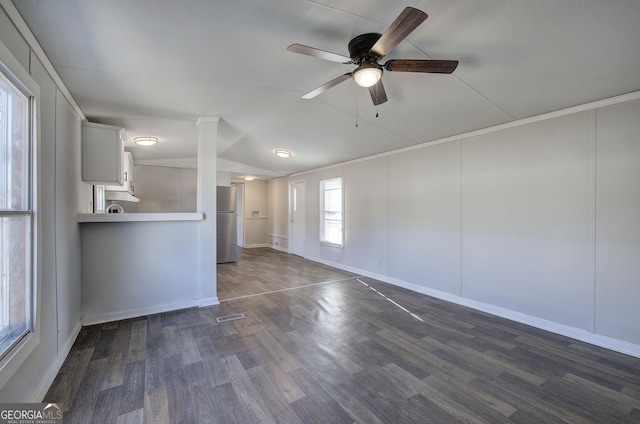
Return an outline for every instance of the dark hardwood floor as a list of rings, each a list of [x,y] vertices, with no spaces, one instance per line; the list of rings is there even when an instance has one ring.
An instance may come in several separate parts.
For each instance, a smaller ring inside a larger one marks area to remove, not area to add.
[[[363,278],[269,249],[243,250],[239,264],[219,265],[218,281],[221,304],[213,307],[177,311],[83,328],[70,354],[44,400],[64,403],[65,423],[465,423],[640,423],[640,360],[369,279]],[[215,318],[243,312],[247,318],[219,324]]]
[[[255,248],[251,249],[239,249],[239,259],[238,263],[218,264],[218,296],[220,300],[225,300],[283,290],[354,277],[355,274],[320,264],[311,262],[295,255],[286,254],[270,248]]]

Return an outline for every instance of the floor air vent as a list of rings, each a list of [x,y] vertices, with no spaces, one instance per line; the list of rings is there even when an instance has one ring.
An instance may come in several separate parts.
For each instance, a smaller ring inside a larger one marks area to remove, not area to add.
[[[217,317],[216,320],[218,323],[222,323],[232,321],[238,320],[246,318],[244,314],[242,313],[237,313],[239,314],[235,314],[219,317]]]

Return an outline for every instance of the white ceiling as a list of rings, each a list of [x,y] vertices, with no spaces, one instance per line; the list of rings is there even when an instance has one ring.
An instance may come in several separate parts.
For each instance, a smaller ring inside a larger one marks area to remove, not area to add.
[[[196,119],[202,116],[219,116],[219,157],[230,170],[266,175],[285,175],[388,151],[613,96],[640,90],[640,0],[461,0],[401,1],[367,0],[14,0],[14,3],[84,113],[92,121],[124,125],[130,138],[139,135],[157,135],[161,143],[149,148],[128,145],[136,161],[191,158],[196,157]],[[453,59],[461,61],[453,75],[388,72],[383,77],[389,101],[378,108],[379,118],[367,91],[349,80],[313,99],[304,101],[300,96],[354,67],[285,51],[289,44],[298,43],[346,55],[348,41],[365,32],[383,32],[406,5],[424,10],[430,17],[384,59]],[[286,161],[273,155],[274,148],[290,149],[295,155]]]

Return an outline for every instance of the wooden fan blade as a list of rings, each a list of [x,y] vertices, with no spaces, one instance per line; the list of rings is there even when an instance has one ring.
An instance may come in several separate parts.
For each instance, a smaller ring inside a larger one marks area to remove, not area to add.
[[[374,85],[368,88],[374,105],[377,106],[388,101],[387,96],[381,79]]]
[[[352,63],[351,58],[338,54],[311,47],[298,44],[292,44],[286,48],[287,51],[311,56],[330,61],[346,64]]]
[[[385,63],[383,67],[386,71],[405,72],[437,73],[450,74],[457,68],[458,60],[405,60],[400,59],[396,60],[390,60]]]
[[[370,50],[370,54],[379,57],[384,57],[396,46],[420,25],[428,16],[424,11],[411,7],[406,7],[396,19],[382,35]]]
[[[352,74],[351,72],[340,76],[328,82],[306,94],[301,97],[304,99],[310,99],[315,97],[333,87],[346,80],[351,78]]]

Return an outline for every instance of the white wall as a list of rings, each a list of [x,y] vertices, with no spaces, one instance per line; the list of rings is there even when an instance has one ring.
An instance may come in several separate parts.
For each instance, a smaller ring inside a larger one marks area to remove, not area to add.
[[[78,116],[74,113],[66,99],[58,92],[56,96],[56,146],[55,165],[56,169],[55,188],[55,226],[56,236],[55,245],[58,335],[59,343],[75,339],[79,324],[81,307],[81,253],[80,230],[76,221],[76,214],[80,212],[90,212],[87,201],[92,195],[92,186],[81,181],[81,122]]]
[[[141,199],[139,203],[125,202],[119,202],[126,212],[151,213],[180,213],[196,211],[196,187],[197,171],[194,169],[160,166],[134,165],[134,177],[135,195]]]
[[[77,212],[87,212],[90,186],[80,181],[80,144],[81,118],[67,101],[49,73],[34,52],[38,43],[29,44],[25,39],[31,34],[21,34],[5,12],[4,3],[0,10],[0,40],[12,53],[38,84],[40,88],[39,111],[39,124],[41,144],[37,167],[39,184],[38,209],[39,256],[37,267],[41,286],[40,301],[40,343],[6,384],[0,388],[0,402],[28,402],[41,400],[66,356],[80,328],[80,238],[75,219]],[[17,12],[11,6],[8,11],[16,18]]]
[[[198,254],[201,221],[179,221],[175,222],[94,223],[82,223],[82,316],[86,325],[198,305],[203,295],[200,280],[200,258]]]
[[[268,186],[267,181],[262,180],[244,181],[245,190],[244,207],[244,227],[245,235],[244,237],[245,247],[265,247],[270,245],[267,244],[268,224]],[[257,217],[253,215],[257,211]]]
[[[462,143],[462,296],[586,330],[591,330],[593,281],[594,153],[592,112],[587,111],[466,139]]]
[[[632,95],[574,109],[405,150],[291,177],[306,180],[307,239],[306,257],[557,332],[640,356],[640,283],[640,227],[637,220],[640,215],[640,95]],[[342,249],[318,243],[319,180],[344,175],[345,205],[345,245]]]
[[[268,193],[267,200],[268,202],[267,243],[272,247],[279,250],[288,251],[288,215],[289,193],[288,178],[280,178],[268,181]]]
[[[595,329],[598,333],[640,344],[640,100],[605,107],[597,110],[596,222],[595,289]]]
[[[386,274],[388,270],[389,256],[389,229],[390,190],[386,189],[389,178],[389,166],[387,157],[354,164],[344,168],[344,183],[345,216],[349,223],[344,229],[344,263],[349,266],[357,268],[368,269],[378,273]],[[319,230],[319,216],[317,225],[311,224]]]
[[[460,264],[461,259],[460,232],[460,141],[451,142],[389,156],[389,246],[389,273],[385,274],[404,281],[454,294],[460,294],[461,287]]]
[[[231,186],[231,172],[223,171],[217,171],[216,176],[216,185],[219,186]]]

